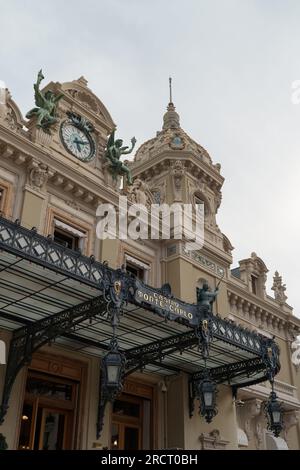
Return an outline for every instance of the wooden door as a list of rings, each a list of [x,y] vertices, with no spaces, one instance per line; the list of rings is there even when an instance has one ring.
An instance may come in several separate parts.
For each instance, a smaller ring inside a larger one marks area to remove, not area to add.
[[[41,407],[42,414],[41,419],[41,425],[39,433],[36,440],[39,442],[38,447],[39,450],[61,450],[70,448],[70,442],[72,434],[72,412],[62,409]]]
[[[130,450],[135,450],[142,449],[143,429],[143,399],[128,395],[123,394],[113,404],[111,436],[111,449]]]
[[[27,380],[25,397],[21,419],[21,424],[19,442],[19,450],[57,450],[72,449],[74,434],[74,428],[78,391],[78,383],[68,380],[49,375],[32,372],[29,375]]]

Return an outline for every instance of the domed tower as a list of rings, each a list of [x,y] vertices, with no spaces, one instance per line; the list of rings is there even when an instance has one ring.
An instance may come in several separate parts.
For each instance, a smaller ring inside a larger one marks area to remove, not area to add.
[[[226,273],[232,261],[231,250],[233,249],[227,237],[222,233],[217,224],[216,215],[220,205],[222,196],[221,190],[224,180],[220,173],[220,163],[214,164],[209,154],[201,145],[196,142],[181,128],[179,115],[176,111],[170,91],[170,100],[163,118],[162,130],[157,132],[157,136],[142,144],[137,151],[131,167],[133,177],[142,180],[145,186],[152,194],[153,200],[159,204],[186,203],[203,203],[205,216],[204,245],[200,251],[187,251],[184,240],[167,240],[163,242],[165,246],[163,250],[162,265],[162,279],[176,286],[176,294],[186,298],[190,301],[195,300],[195,285],[191,288],[191,279],[195,279],[195,282],[202,279],[208,280],[212,286],[216,284],[218,277],[226,278]],[[177,283],[180,276],[183,282]]]

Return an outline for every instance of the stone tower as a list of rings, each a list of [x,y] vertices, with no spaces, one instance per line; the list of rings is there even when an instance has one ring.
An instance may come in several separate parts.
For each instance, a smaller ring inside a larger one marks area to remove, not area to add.
[[[232,261],[231,251],[233,248],[227,237],[222,233],[217,224],[216,217],[222,198],[221,190],[224,180],[220,173],[221,165],[213,163],[211,158],[207,151],[190,137],[181,127],[179,115],[176,111],[174,103],[170,100],[163,118],[163,124],[162,128],[155,137],[143,143],[137,151],[131,167],[134,178],[142,180],[147,188],[151,191],[154,202],[171,204],[175,202],[180,203],[204,203],[204,247],[199,251],[186,251],[185,240],[168,240],[164,242],[162,270],[166,270],[161,278],[175,286],[176,295],[186,295],[188,290],[187,300],[195,300],[195,287],[198,280],[204,279],[209,281],[212,286],[216,284],[218,278],[222,277],[226,278],[226,273]]]

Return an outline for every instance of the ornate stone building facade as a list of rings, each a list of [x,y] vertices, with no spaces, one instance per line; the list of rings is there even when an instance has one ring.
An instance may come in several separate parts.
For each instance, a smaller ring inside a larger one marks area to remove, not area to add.
[[[59,428],[56,447],[78,449],[107,448],[259,449],[300,448],[300,431],[297,412],[300,408],[299,340],[300,322],[287,302],[286,287],[277,271],[274,276],[274,298],[266,293],[267,268],[262,259],[253,252],[248,259],[240,260],[238,268],[232,268],[232,244],[217,224],[217,213],[221,206],[223,178],[220,164],[214,163],[206,150],[197,143],[181,128],[179,116],[173,103],[169,103],[163,119],[162,131],[139,147],[130,166],[134,180],[133,185],[119,189],[119,181],[113,179],[104,156],[107,138],[116,127],[107,109],[88,87],[87,81],[83,77],[64,84],[50,82],[45,89],[62,95],[57,107],[57,121],[49,133],[37,127],[35,119],[25,120],[7,89],[5,101],[0,104],[0,208],[2,216],[9,220],[19,220],[21,225],[73,250],[106,263],[115,269],[123,265],[140,280],[156,288],[169,283],[175,296],[185,302],[196,303],[196,289],[206,281],[215,288],[221,279],[219,294],[214,306],[214,313],[249,330],[275,339],[280,348],[281,369],[275,379],[275,389],[284,409],[284,428],[280,438],[275,438],[267,429],[263,405],[271,392],[268,383],[264,382],[239,389],[233,398],[231,386],[225,384],[220,387],[218,398],[218,414],[211,423],[207,423],[196,414],[189,418],[187,374],[169,367],[168,373],[158,367],[154,371],[136,372],[129,376],[120,399],[112,406],[107,406],[101,438],[96,438],[95,429],[98,401],[100,357],[92,342],[98,341],[96,336],[82,344],[69,337],[44,346],[34,353],[29,364],[21,369],[13,386],[7,417],[0,428],[11,449],[51,448],[51,427],[55,422]],[[97,208],[100,203],[111,203],[118,208],[119,194],[127,195],[130,201],[148,206],[153,203],[204,203],[205,244],[200,251],[188,252],[184,240],[98,240],[96,236]],[[68,129],[74,116],[90,124],[90,154],[83,160],[67,145]],[[9,345],[15,321],[11,316],[1,314],[0,310],[0,339]],[[10,280],[9,270],[1,281],[1,305],[6,299],[5,289],[18,291]],[[5,381],[5,366],[0,365],[0,395]],[[31,313],[23,300],[24,318]],[[126,333],[135,345],[134,330]]]

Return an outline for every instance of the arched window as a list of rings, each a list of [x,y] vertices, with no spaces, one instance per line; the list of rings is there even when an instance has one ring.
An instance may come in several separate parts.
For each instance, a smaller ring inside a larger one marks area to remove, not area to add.
[[[208,199],[200,192],[198,191],[194,193],[193,200],[193,204],[203,204],[204,206],[204,215],[206,219],[210,213],[210,209]]]

